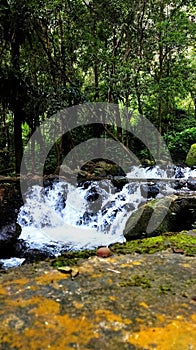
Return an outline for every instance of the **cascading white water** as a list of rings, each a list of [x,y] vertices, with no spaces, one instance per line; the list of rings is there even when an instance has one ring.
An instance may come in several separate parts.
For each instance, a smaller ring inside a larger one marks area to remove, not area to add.
[[[63,182],[56,182],[51,186],[44,188],[39,186],[35,186],[29,189],[26,196],[26,202],[21,208],[18,217],[18,222],[21,226],[22,230],[21,234],[19,238],[24,240],[30,248],[34,248],[43,249],[58,255],[61,251],[70,250],[91,249],[102,245],[106,246],[112,243],[126,241],[122,233],[129,215],[137,209],[141,202],[146,202],[148,193],[144,191],[147,183],[151,184],[150,180],[158,186],[159,194],[155,192],[155,196],[163,196],[169,193],[176,192],[174,183],[179,180],[187,180],[189,177],[196,178],[196,169],[173,167],[162,168],[157,166],[144,168],[143,167],[133,166],[127,175],[127,179],[128,183],[123,187],[121,191],[115,188],[110,180],[106,180],[90,182],[86,182],[80,187],[75,187],[69,183]],[[22,264],[25,258],[0,259],[0,263],[5,269]],[[186,185],[180,191],[185,192],[190,191]]]
[[[196,169],[187,168],[175,167],[171,166],[173,167],[168,166],[166,169],[158,166],[153,166],[145,168],[143,167],[137,166],[133,166],[127,174],[127,178],[135,178],[135,179],[139,178],[144,179],[161,179],[159,180],[168,179],[172,179],[181,178],[188,179],[188,177],[196,177]]]
[[[141,194],[139,184],[128,184],[124,186],[121,192],[117,191],[109,180],[97,181],[86,183],[81,187],[74,187],[73,185],[63,182],[54,183],[52,187],[44,189],[38,186],[34,186],[27,195],[25,206],[22,207],[18,216],[18,222],[22,228],[22,232],[19,238],[29,242],[31,247],[36,248],[46,245],[52,245],[51,249],[57,253],[61,250],[63,245],[70,250],[82,249],[86,248],[91,249],[101,245],[108,245],[112,243],[124,241],[123,230],[123,224],[130,210],[135,210],[140,202]]]
[[[22,232],[19,238],[27,241],[32,248],[40,248],[44,246],[58,254],[64,246],[67,250],[91,249],[101,245],[108,245],[112,243],[124,241],[123,230],[128,216],[131,212],[135,211],[140,203],[146,199],[144,193],[141,194],[141,182],[147,179],[159,179],[159,182],[180,177],[188,178],[189,176],[196,177],[196,169],[192,170],[188,168],[182,170],[179,168],[175,169],[171,168],[164,170],[157,166],[148,168],[136,167],[132,167],[127,175],[128,183],[119,191],[113,186],[110,180],[97,181],[84,183],[82,187],[77,187],[65,182],[55,182],[51,188],[44,188],[37,186],[32,187],[27,195],[25,205],[22,207],[18,216],[18,222],[22,228]],[[169,192],[175,192],[168,180],[159,196],[164,195]]]

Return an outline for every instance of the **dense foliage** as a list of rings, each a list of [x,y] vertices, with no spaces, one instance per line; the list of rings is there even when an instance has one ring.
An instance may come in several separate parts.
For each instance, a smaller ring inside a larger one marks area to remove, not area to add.
[[[167,135],[167,141],[168,147],[170,151],[174,158],[175,159],[177,159],[182,162],[186,157],[187,152],[188,152],[191,145],[195,143],[196,137],[196,127],[192,127],[184,130],[180,132],[174,132],[173,134]]]
[[[165,139],[175,162],[183,161],[192,143],[196,140],[195,126],[196,116],[196,77],[195,70],[196,66],[194,41],[195,37],[196,19],[195,1],[187,0],[154,0],[137,1],[119,0],[48,0],[44,1],[34,0],[0,0],[0,153],[0,172],[19,172],[24,146],[39,125],[57,111],[67,107],[87,102],[104,102],[115,103],[134,111],[136,115],[143,114],[156,126]],[[118,127],[108,130],[103,126],[99,128],[81,128],[65,135],[51,150],[47,163],[48,171],[53,171],[61,162],[64,155],[83,140],[93,137],[113,137],[129,147],[136,147],[131,150],[141,157],[148,154],[141,144],[138,148],[131,136],[123,130],[127,126]],[[36,157],[36,147],[32,146],[32,152]],[[42,130],[43,134],[48,130]]]

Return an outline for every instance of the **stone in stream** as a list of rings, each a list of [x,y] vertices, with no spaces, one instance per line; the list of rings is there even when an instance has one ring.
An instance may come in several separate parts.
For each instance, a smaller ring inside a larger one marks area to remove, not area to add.
[[[186,185],[187,181],[184,179],[183,178],[176,180],[174,183],[174,189],[177,190],[181,189],[182,188]]]
[[[184,174],[182,170],[181,171],[181,167],[178,167],[176,170],[175,174],[175,178],[184,178],[185,175]]]
[[[155,198],[159,193],[159,188],[156,184],[152,183],[153,184],[145,184],[141,185],[141,188],[140,186],[142,196],[149,198]]]
[[[187,181],[187,187],[191,190],[196,191],[196,178],[194,177],[189,177]]]
[[[128,218],[124,231],[124,235],[127,240],[138,239],[146,237],[161,235],[162,233],[169,232],[178,232],[185,229],[191,229],[193,224],[196,220],[196,195],[183,195],[179,196],[175,195],[171,195],[163,198],[153,200],[148,202],[140,207]],[[151,226],[152,230],[149,230],[149,223],[153,215],[153,223],[151,220]],[[154,229],[152,228],[154,223]]]

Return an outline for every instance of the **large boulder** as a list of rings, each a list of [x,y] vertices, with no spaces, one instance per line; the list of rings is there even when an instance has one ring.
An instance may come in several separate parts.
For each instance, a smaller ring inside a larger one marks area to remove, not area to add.
[[[111,178],[111,179],[115,176],[125,176],[125,173],[122,168],[118,165],[111,161],[107,161],[102,159],[97,159],[93,161],[90,161],[84,164],[81,169],[78,173],[78,180],[79,182],[85,180],[100,180],[104,178]]]
[[[18,238],[21,232],[21,228],[16,222],[18,213],[20,208],[23,203],[22,197],[20,189],[20,183],[19,178],[15,179],[11,178],[4,178],[0,177],[0,258],[8,258],[17,254],[18,248]]]
[[[9,179],[10,183],[5,177],[5,180],[0,181],[0,228],[13,223],[16,222],[19,210],[23,203],[22,197],[20,189],[20,182],[18,178],[16,181]]]
[[[192,167],[192,166],[196,166],[196,143],[194,144],[192,144],[190,149],[188,153],[186,158],[186,162],[187,166]]]
[[[21,228],[18,224],[14,223],[6,225],[0,228],[0,258],[8,258],[11,256],[15,256],[16,254],[17,249],[16,247],[18,238],[21,232]]]
[[[192,195],[183,196],[171,195],[160,199],[155,199],[150,201],[143,205],[132,214],[127,221],[124,231],[124,235],[127,240],[138,239],[145,237],[160,235],[161,234],[168,231],[178,232],[184,229],[191,229],[196,221],[196,196]]]

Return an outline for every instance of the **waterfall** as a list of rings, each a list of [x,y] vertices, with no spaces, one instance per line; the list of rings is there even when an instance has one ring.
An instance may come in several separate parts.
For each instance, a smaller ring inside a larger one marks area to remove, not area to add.
[[[63,249],[70,250],[91,249],[103,245],[108,245],[117,242],[124,242],[123,230],[128,216],[137,209],[139,205],[147,200],[143,185],[148,179],[157,180],[158,186],[159,197],[175,191],[172,185],[176,179],[181,178],[187,179],[190,176],[196,177],[196,169],[192,170],[188,168],[182,169],[180,167],[163,169],[156,166],[147,168],[139,167],[132,167],[126,176],[127,184],[120,190],[113,185],[111,180],[93,181],[87,181],[78,187],[64,181],[56,181],[50,186],[45,188],[38,186],[34,186],[26,193],[26,202],[21,208],[18,217],[18,222],[22,228],[22,232],[19,238],[27,241],[31,248],[47,247],[58,255]]]
[[[28,242],[32,248],[39,248],[44,245],[50,246],[55,247],[57,253],[64,247],[69,250],[87,249],[92,249],[101,245],[107,245],[117,242],[124,242],[123,229],[127,216],[130,211],[134,211],[138,207],[141,197],[140,185],[136,184],[126,184],[120,192],[112,184],[110,180],[86,182],[81,187],[76,187],[63,181],[56,182],[49,188],[43,188],[39,186],[32,187],[26,196],[26,202],[20,210],[18,217],[18,222],[22,228],[22,232],[19,238]]]

